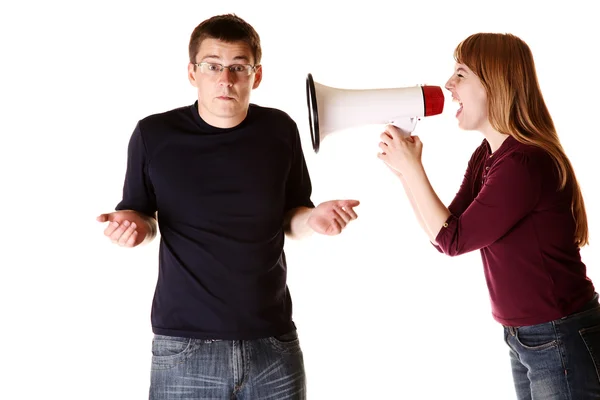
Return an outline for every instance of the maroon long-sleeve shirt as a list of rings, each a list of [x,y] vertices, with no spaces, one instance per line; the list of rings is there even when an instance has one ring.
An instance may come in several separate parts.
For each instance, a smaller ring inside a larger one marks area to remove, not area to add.
[[[579,249],[574,242],[575,223],[571,210],[572,191],[569,184],[564,190],[558,190],[558,174],[551,157],[539,147],[523,144],[509,136],[493,154],[486,139],[475,151],[470,160],[460,189],[448,208],[451,214],[436,237],[438,251],[454,256],[480,249],[494,317],[502,325],[513,326],[533,325],[554,320],[575,312],[591,299],[596,289],[586,274],[586,267],[581,259]]]

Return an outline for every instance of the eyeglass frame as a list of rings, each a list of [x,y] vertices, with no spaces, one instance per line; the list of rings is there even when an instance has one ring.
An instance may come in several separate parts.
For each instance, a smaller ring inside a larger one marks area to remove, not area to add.
[[[254,65],[250,64],[232,64],[227,66],[219,63],[207,62],[202,62],[198,63],[193,63],[193,65],[201,69],[203,65],[209,65],[218,66],[221,68],[217,71],[220,75],[226,67],[230,72],[237,75],[236,71],[232,71],[232,67],[237,66],[244,66],[248,72],[248,74],[244,76],[250,76],[253,72],[256,73],[257,69],[262,65],[258,64]]]

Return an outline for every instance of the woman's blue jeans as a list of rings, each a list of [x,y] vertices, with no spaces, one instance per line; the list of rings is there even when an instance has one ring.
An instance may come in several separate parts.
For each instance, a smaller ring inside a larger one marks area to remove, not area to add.
[[[591,302],[578,312],[563,318],[543,324],[520,327],[504,327],[505,340],[509,347],[513,378],[518,400],[583,400],[600,399],[600,306],[598,302],[598,293]]]

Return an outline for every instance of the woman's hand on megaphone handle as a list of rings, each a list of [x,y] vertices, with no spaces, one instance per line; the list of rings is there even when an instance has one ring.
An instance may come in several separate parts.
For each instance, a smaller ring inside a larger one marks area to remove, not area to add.
[[[382,160],[392,169],[398,173],[404,175],[420,165],[421,161],[421,157],[422,143],[418,136],[413,136],[407,135],[401,130],[392,124],[386,126],[386,130],[380,135],[381,142],[379,144],[381,151],[377,156]]]

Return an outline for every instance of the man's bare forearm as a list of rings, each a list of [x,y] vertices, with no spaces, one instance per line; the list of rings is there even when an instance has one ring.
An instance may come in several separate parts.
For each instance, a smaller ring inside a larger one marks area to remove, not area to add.
[[[284,217],[283,229],[286,236],[292,239],[301,239],[310,236],[314,231],[307,223],[313,209],[308,207],[298,207],[289,211]]]

